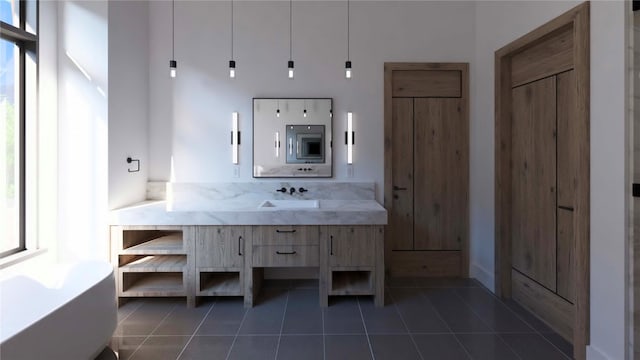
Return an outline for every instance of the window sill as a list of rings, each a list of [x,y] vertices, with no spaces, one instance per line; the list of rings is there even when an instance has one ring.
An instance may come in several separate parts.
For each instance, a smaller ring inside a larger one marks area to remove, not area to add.
[[[34,250],[26,250],[0,259],[0,270],[4,269],[11,266],[22,262],[40,255],[46,253],[48,249],[38,249]]]

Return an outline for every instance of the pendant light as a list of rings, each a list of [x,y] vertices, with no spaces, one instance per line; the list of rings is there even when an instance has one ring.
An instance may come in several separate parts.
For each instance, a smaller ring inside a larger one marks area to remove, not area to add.
[[[175,4],[175,0],[172,0],[172,58],[169,63],[170,71],[170,76],[171,78],[175,78],[177,74],[177,62],[175,59]]]
[[[288,63],[288,78],[293,80],[294,76],[294,62],[292,59],[292,0],[290,0],[289,12],[290,18],[290,25],[289,29],[290,41],[290,55]]]
[[[231,43],[231,59],[229,62],[229,74],[230,78],[235,78],[236,67],[236,63],[234,59],[234,2],[235,1],[231,0]]]
[[[352,64],[350,60],[350,0],[347,0],[347,60],[345,63],[345,78],[350,79],[352,75]]]

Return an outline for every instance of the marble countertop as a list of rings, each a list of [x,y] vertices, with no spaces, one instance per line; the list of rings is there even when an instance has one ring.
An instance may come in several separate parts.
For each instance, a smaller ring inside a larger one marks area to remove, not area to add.
[[[259,208],[261,201],[248,201],[240,203],[236,201],[219,201],[205,207],[200,207],[192,210],[168,211],[166,201],[146,201],[112,211],[110,212],[110,225],[387,225],[387,212],[376,200],[319,200],[319,208],[301,209],[287,209]]]

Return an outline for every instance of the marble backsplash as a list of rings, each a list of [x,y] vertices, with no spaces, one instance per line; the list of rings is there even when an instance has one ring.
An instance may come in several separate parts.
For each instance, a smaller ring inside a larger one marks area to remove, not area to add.
[[[147,182],[146,193],[146,200],[166,200],[166,182],[159,182],[155,181],[155,182],[149,181],[151,182]]]
[[[249,182],[227,183],[166,183],[167,209],[173,211],[194,211],[215,208],[217,204],[223,204],[227,207],[236,205],[245,205],[249,203],[258,203],[265,200],[278,199],[309,199],[332,200],[375,200],[375,182],[335,182],[283,181],[281,182]],[[162,194],[154,185],[155,191],[147,191],[155,196]],[[298,192],[301,186],[309,191],[302,193]],[[286,193],[276,192],[283,187],[287,189]],[[288,190],[293,187],[297,190],[291,195]]]

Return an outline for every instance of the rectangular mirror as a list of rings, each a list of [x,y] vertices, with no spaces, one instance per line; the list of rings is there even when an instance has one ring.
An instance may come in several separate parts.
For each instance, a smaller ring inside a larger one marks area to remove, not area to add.
[[[253,176],[257,178],[264,177],[332,177],[332,98],[298,99],[277,99],[253,98]]]

